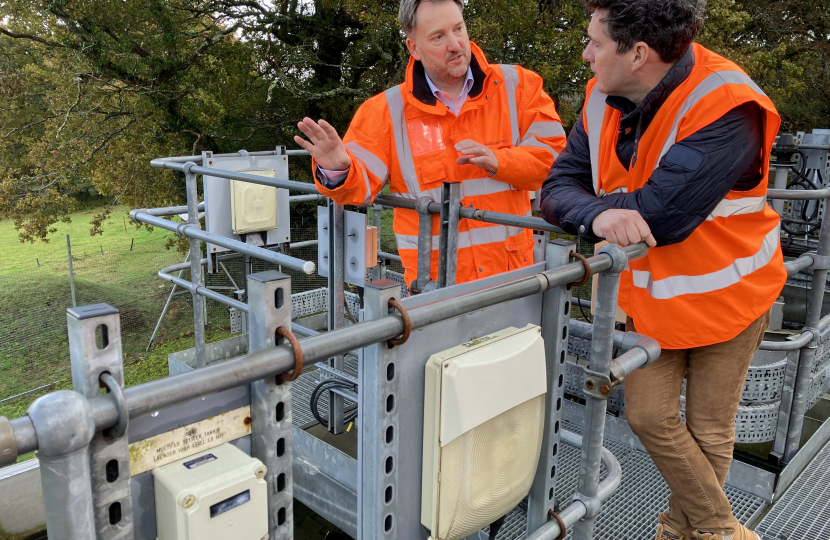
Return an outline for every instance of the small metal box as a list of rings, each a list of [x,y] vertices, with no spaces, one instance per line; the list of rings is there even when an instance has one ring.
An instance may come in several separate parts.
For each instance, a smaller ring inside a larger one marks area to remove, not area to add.
[[[153,470],[158,540],[266,540],[268,536],[267,490],[264,478],[267,469],[263,464],[230,444],[225,444]]]

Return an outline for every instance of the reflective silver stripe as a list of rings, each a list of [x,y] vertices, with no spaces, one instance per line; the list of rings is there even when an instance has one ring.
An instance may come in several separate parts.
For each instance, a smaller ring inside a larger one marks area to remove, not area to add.
[[[534,135],[540,138],[548,138],[560,136],[566,137],[565,130],[560,122],[552,121],[547,121],[543,122],[533,122],[523,136],[523,140],[529,139]]]
[[[511,127],[511,142],[514,146],[518,145],[521,139],[519,128],[518,114],[516,100],[516,92],[518,87],[519,79],[518,73],[516,67],[512,65],[502,64],[500,66],[503,74],[508,103],[509,112]]]
[[[373,153],[365,149],[355,142],[349,142],[344,145],[352,152],[352,154],[365,164],[367,170],[380,179],[384,183],[386,182],[388,174],[388,169],[385,163]]]
[[[766,266],[772,259],[778,248],[780,241],[779,228],[777,224],[765,237],[759,251],[752,256],[735,260],[732,264],[718,271],[706,274],[694,276],[674,276],[654,281],[649,271],[632,270],[633,286],[640,288],[647,289],[652,297],[656,299],[668,299],[687,294],[702,294],[723,289],[740,282],[742,278]]]
[[[462,198],[477,196],[488,195],[509,191],[513,189],[511,185],[489,178],[482,178],[478,179],[470,179],[462,181]]]
[[[523,228],[495,225],[490,227],[476,228],[469,231],[459,232],[458,241],[458,249],[474,246],[484,245],[496,242],[505,242],[511,237],[521,234],[524,230]],[[397,245],[398,249],[410,249],[417,250],[418,246],[418,235],[405,235],[396,233]],[[439,236],[435,234],[432,238],[432,250],[438,251],[439,247]]]
[[[655,162],[655,169],[658,167],[660,162],[669,150],[676,142],[678,126],[681,119],[705,96],[721,87],[729,84],[742,85],[747,85],[754,91],[762,96],[766,97],[766,94],[745,74],[739,71],[724,71],[712,73],[698,84],[696,88],[692,91],[683,104],[675,117],[672,128],[658,158]]]
[[[719,217],[727,217],[746,214],[755,213],[763,211],[766,206],[766,196],[758,197],[747,197],[733,200],[723,199],[706,219],[707,221],[711,221]]]
[[[362,174],[364,180],[366,191],[366,195],[363,202],[360,206],[365,206],[369,204],[373,197],[368,177],[365,166],[362,162],[358,162],[357,165],[359,169]]]
[[[585,112],[586,122],[584,126],[588,135],[589,143],[589,149],[593,182],[594,192],[599,194],[599,157],[601,134],[602,127],[606,106],[606,95],[598,90],[595,84],[585,106]]]
[[[385,91],[388,106],[391,118],[397,156],[400,165],[401,173],[404,179],[408,189],[411,194],[419,194],[420,188],[409,141],[404,111],[404,103],[401,91],[400,86],[395,86]],[[440,200],[440,196],[435,200]]]
[[[552,147],[545,143],[540,141],[535,138],[527,139],[520,144],[519,147],[524,146],[529,146],[541,148],[548,150],[553,155],[554,159],[558,158],[559,154]]]

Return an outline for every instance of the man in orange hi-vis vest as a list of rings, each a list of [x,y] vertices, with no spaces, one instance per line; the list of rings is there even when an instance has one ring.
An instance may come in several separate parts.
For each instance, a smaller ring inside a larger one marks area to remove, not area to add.
[[[769,323],[769,311],[787,279],[780,247],[778,216],[766,203],[770,151],[781,120],[769,98],[737,65],[693,42],[703,24],[704,0],[584,0],[593,16],[588,29],[589,43],[583,54],[595,75],[588,84],[583,112],[568,139],[567,147],[552,168],[542,190],[542,216],[575,234],[588,235],[622,245],[645,241],[652,247],[646,257],[629,263],[621,278],[619,306],[627,315],[627,328],[654,337],[664,350],[657,362],[628,376],[625,382],[627,420],[650,454],[671,490],[668,511],[658,516],[657,540],[747,540],[759,538],[737,521],[722,487],[732,460],[735,420],[748,368]],[[679,415],[682,381],[686,378],[685,426]]]
[[[297,136],[294,140],[312,154],[314,172],[320,192],[341,204],[368,205],[388,182],[391,195],[412,199],[426,197],[440,203],[442,182],[460,182],[463,206],[519,215],[531,215],[530,193],[539,190],[548,171],[565,144],[565,134],[551,98],[544,92],[541,76],[517,66],[489,64],[480,48],[468,40],[461,0],[402,0],[398,15],[411,55],[404,82],[366,101],[358,110],[343,140],[329,123],[306,118],[298,126],[308,139]],[[461,283],[533,264],[533,238],[530,230],[462,219],[459,224],[456,282]],[[415,210],[395,209],[394,230],[408,285],[417,278],[418,216]],[[436,281],[438,272],[439,216],[435,215],[432,226],[431,278]]]

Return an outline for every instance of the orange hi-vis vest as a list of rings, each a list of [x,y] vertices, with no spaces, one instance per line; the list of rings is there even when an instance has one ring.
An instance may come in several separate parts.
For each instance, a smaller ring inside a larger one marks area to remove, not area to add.
[[[730,191],[701,225],[685,240],[676,244],[654,248],[642,259],[630,262],[621,279],[618,306],[635,321],[638,331],[656,339],[664,349],[683,349],[725,342],[736,336],[771,307],[782,289],[787,277],[780,246],[779,217],[766,202],[770,152],[781,121],[772,102],[754,82],[735,64],[694,43],[694,66],[688,78],[671,93],[639,140],[628,171],[619,161],[616,152],[621,112],[605,104],[606,95],[596,90],[596,79],[589,80],[583,120],[589,140],[594,190],[598,197],[617,192],[632,192],[643,187],[671,146],[719,119],[732,109],[748,102],[756,102],[763,114],[764,136],[762,181],[750,191]]]
[[[416,200],[424,196],[440,203],[443,182],[461,182],[461,201],[464,206],[517,215],[531,215],[530,192],[539,190],[554,160],[565,147],[565,133],[552,101],[544,91],[541,76],[517,66],[488,64],[481,50],[473,42],[471,64],[475,83],[457,117],[431,95],[419,100],[414,79],[420,78],[422,97],[425,82],[422,64],[410,58],[405,82],[367,100],[358,110],[344,138],[344,142],[352,160],[348,175],[341,186],[330,190],[317,181],[320,192],[340,204],[367,205],[388,184],[391,195]],[[459,224],[456,283],[461,283],[533,264],[533,239],[531,230],[462,219]],[[417,278],[418,229],[419,217],[415,210],[396,209],[393,226],[408,285]],[[498,158],[499,167],[494,177],[475,165],[458,165],[455,144],[467,139],[486,144]],[[434,215],[432,227],[431,279],[436,280],[438,272],[439,216]]]

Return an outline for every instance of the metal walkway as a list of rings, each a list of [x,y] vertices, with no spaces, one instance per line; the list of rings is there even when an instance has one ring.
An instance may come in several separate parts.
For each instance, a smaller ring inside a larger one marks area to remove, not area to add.
[[[766,515],[755,530],[767,540],[806,540],[830,538],[830,442],[819,453]]]

